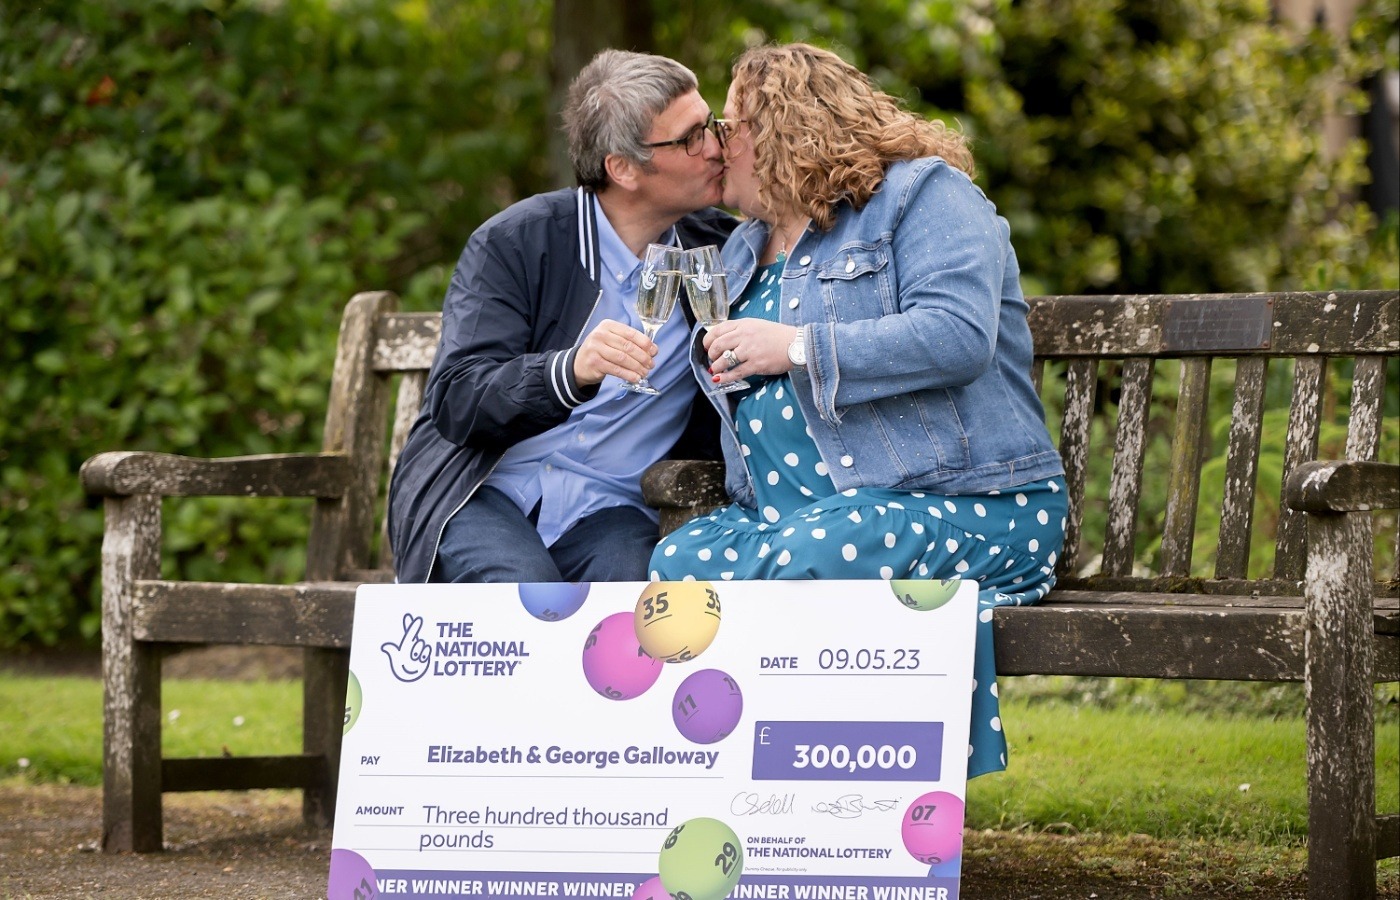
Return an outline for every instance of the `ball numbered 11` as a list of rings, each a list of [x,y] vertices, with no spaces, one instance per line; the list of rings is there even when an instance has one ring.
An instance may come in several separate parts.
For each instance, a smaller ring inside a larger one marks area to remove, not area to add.
[[[672,708],[673,721],[678,731],[690,741],[701,744],[715,743],[732,734],[741,719],[743,706],[742,692],[733,677],[718,669],[708,668],[696,671],[685,678],[675,692]]]

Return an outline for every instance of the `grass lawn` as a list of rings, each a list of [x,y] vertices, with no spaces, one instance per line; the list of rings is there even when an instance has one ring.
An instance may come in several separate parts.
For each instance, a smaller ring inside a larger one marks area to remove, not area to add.
[[[1085,679],[1002,679],[1003,717],[1011,746],[1009,771],[973,780],[968,787],[968,828],[1153,836],[1166,839],[1244,841],[1283,848],[1300,846],[1306,834],[1306,790],[1301,691],[1297,686],[1201,685]],[[101,781],[101,684],[91,678],[7,676],[0,677],[0,778],[95,785]],[[164,745],[169,755],[266,754],[299,750],[301,685],[290,681],[235,681],[169,680],[164,687]],[[1377,749],[1379,810],[1394,813],[1400,806],[1400,724],[1386,687],[1378,704]]]

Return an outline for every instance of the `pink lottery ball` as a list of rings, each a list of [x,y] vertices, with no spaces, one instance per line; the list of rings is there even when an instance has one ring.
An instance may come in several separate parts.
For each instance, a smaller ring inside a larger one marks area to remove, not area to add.
[[[702,669],[690,675],[681,682],[675,693],[672,710],[674,724],[681,734],[691,741],[700,744],[714,743],[732,734],[742,716],[743,700],[741,691],[736,681],[726,673],[717,669]]]
[[[631,896],[631,900],[672,900],[671,894],[663,887],[659,875],[651,878],[639,885]]]
[[[948,792],[930,792],[919,797],[907,808],[902,821],[901,834],[905,847],[918,862],[936,865],[960,856],[964,815],[964,801]]]
[[[626,700],[639,696],[651,687],[660,676],[664,664],[646,654],[637,639],[633,623],[633,613],[629,611],[611,615],[603,619],[590,633],[585,642],[582,657],[584,675],[590,686],[602,696],[615,700]]]

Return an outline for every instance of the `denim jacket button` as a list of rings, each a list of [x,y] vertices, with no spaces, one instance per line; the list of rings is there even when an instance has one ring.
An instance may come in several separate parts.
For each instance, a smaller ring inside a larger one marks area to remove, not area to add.
[[[800,302],[799,299],[794,297],[789,302],[789,308],[795,309],[798,307]]]
[[[853,466],[854,462],[853,457],[849,455],[843,455],[840,460],[841,465],[848,468]]]
[[[845,272],[849,274],[854,271],[855,265],[853,258],[848,256],[845,268]]]
[[[804,266],[809,265],[811,261],[811,257],[809,255],[805,255],[799,260],[799,264]]]

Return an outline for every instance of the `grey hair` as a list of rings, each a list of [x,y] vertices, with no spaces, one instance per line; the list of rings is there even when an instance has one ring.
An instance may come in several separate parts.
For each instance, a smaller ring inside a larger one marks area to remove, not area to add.
[[[669,58],[649,54],[609,49],[600,52],[583,68],[570,85],[562,115],[569,146],[569,156],[579,185],[596,190],[604,190],[608,183],[604,159],[614,153],[648,168],[654,152],[643,145],[655,119],[676,99],[698,88],[698,80],[691,70]]]

